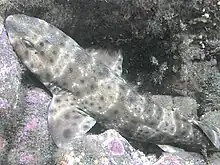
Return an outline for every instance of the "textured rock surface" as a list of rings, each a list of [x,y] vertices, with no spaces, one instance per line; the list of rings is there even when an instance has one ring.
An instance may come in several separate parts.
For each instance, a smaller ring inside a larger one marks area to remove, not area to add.
[[[203,121],[209,123],[213,125],[215,125],[219,127],[220,127],[220,122],[219,118],[220,120],[220,115],[219,111],[212,111],[214,112],[209,112],[204,115],[201,117],[201,121]]]
[[[121,136],[115,130],[109,130],[99,135],[88,135],[82,139],[78,139],[72,143],[72,150],[68,151],[63,151],[61,150],[57,152],[57,162],[64,165],[69,164],[76,164],[83,165],[88,164],[101,165],[99,164],[106,165],[138,165],[163,165],[167,164],[186,165],[206,165],[201,155],[194,153],[189,153],[184,151],[180,149],[170,150],[171,153],[163,153],[158,160],[154,155],[150,155],[146,156],[141,152],[133,148],[128,142],[128,141]]]
[[[7,151],[9,150],[9,146],[8,144],[12,143],[12,142],[14,135],[15,131],[17,127],[17,120],[22,116],[18,113],[22,111],[21,110],[19,106],[20,89],[21,83],[21,69],[18,62],[16,54],[13,52],[12,48],[9,43],[6,36],[6,32],[5,32],[2,24],[0,24],[0,78],[0,132],[0,163],[5,159]]]
[[[72,145],[73,149],[70,151],[62,151],[62,150],[57,153],[57,161],[60,162],[64,162],[68,163],[72,161],[74,165],[75,164],[110,164],[119,164],[123,165],[128,164],[143,164],[145,160],[147,163],[147,160],[144,155],[143,153],[137,151],[121,136],[116,131],[112,130],[109,130],[99,135],[89,135],[83,138],[76,139],[73,143]],[[154,156],[154,161],[156,161],[156,159]]]
[[[21,69],[19,65],[18,60],[16,55],[13,51],[11,46],[10,45],[8,39],[7,41],[7,36],[2,24],[0,24],[0,69],[1,67],[0,74],[0,78],[1,76],[0,83],[0,106],[2,114],[2,115],[6,115],[5,118],[8,115],[13,115],[9,113],[14,111],[11,109],[16,109],[16,107],[18,103],[18,94],[20,89],[19,89],[21,84],[20,79],[21,81]]]
[[[220,160],[220,154],[218,153],[216,153],[212,155],[213,156],[209,158],[210,164],[215,165],[219,164]]]
[[[21,164],[26,165],[39,164],[43,165],[50,164],[54,164],[52,159],[53,151],[52,139],[49,135],[47,121],[47,111],[48,103],[50,102],[50,98],[47,93],[45,93],[42,89],[36,88],[31,89],[24,89],[24,99],[22,100],[24,104],[24,111],[23,116],[21,121],[19,122],[14,141],[10,150],[8,154],[8,164]]]
[[[201,156],[202,155],[195,154],[195,153],[179,152],[181,153],[164,153],[157,162],[152,165],[167,165],[171,164],[178,165],[206,165],[206,163]]]

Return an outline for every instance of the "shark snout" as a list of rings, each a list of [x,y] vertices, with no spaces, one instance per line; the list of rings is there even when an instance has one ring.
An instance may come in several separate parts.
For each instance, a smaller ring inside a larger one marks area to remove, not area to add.
[[[16,21],[15,21],[13,16],[12,15],[8,16],[5,20],[5,25],[4,23],[5,27],[5,28],[9,34],[10,33],[15,32],[17,28],[16,25]]]

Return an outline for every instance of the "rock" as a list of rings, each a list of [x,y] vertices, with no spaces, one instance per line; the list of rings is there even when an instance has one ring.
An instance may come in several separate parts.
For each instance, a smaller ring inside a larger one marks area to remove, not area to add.
[[[82,165],[87,164],[113,164],[118,165],[116,164],[125,165],[129,164],[140,165],[144,165],[149,163],[150,162],[156,162],[156,157],[151,155],[152,156],[147,157],[141,152],[136,150],[130,145],[126,139],[125,139],[118,133],[114,130],[107,130],[107,131],[99,135],[88,135],[82,138],[75,139],[73,142],[70,150],[64,150],[60,149],[57,153],[57,163],[69,164],[69,163]]]
[[[1,129],[0,138],[0,165],[2,161],[3,163],[4,161],[4,157],[6,156],[7,150],[6,152],[7,148],[6,146],[8,145],[6,139],[5,135],[4,137],[4,133]]]
[[[23,91],[25,96],[23,101],[24,103],[24,111],[22,120],[18,124],[17,132],[16,132],[13,143],[8,155],[8,164],[14,165],[17,164],[29,165],[42,164],[40,165],[54,164],[52,157],[55,147],[49,134],[47,120],[47,107],[51,100],[50,96],[41,89],[37,88],[31,89],[27,88]]]
[[[214,153],[214,154],[210,156],[209,160],[210,164],[215,165],[219,164],[220,160],[220,154],[218,153]]]
[[[0,157],[0,163],[5,161],[9,147],[9,144],[11,144],[17,127],[17,119],[19,119],[19,117],[22,111],[19,106],[20,102],[19,102],[21,82],[21,68],[18,62],[17,56],[16,55],[13,51],[7,39],[7,36],[4,28],[2,24],[0,22],[0,78]]]
[[[19,90],[21,83],[21,68],[18,62],[18,59],[11,46],[7,38],[6,32],[2,24],[0,24],[0,69],[1,67],[0,74],[0,78],[1,76],[0,83],[0,108],[2,109],[1,113],[6,115],[8,110],[13,109],[15,108],[18,102],[18,96]]]
[[[180,113],[181,114],[187,118],[190,119],[196,119],[198,118],[197,113],[197,111],[199,106],[196,101],[196,100],[189,97],[173,97],[173,102],[174,106]]]
[[[213,112],[208,112],[205,114],[200,118],[201,120],[202,121],[208,124],[211,124],[219,128],[220,128],[220,119],[219,121],[220,117],[220,111],[211,111]]]
[[[207,48],[201,48],[201,45],[199,45],[198,40],[201,40],[201,43],[203,43],[202,39],[199,39],[199,36],[192,35],[188,35],[184,34],[183,43],[180,45],[182,50],[181,54],[183,62],[181,65],[180,75],[180,79],[173,80],[171,87],[180,95],[189,96],[197,101],[200,105],[198,111],[198,115],[200,116],[205,113],[214,110],[219,109],[219,101],[220,95],[219,90],[220,92],[219,84],[220,76],[217,62],[215,57],[211,55],[204,54],[206,49],[213,49],[209,47],[207,42]],[[195,56],[200,58],[195,61]]]
[[[150,154],[145,156],[141,151],[135,149],[130,145],[126,139],[125,139],[118,133],[114,130],[108,130],[103,133],[98,135],[88,135],[82,138],[75,139],[72,144],[69,150],[64,150],[60,149],[56,154],[57,159],[55,163],[64,165],[71,164],[77,164],[81,165],[88,164],[95,165],[101,164],[106,165],[110,164],[115,165],[158,165],[167,164],[188,165],[188,164],[195,165],[206,165],[206,164],[202,156],[196,153],[186,152],[184,150],[174,147],[168,146],[164,146],[161,148],[166,149],[164,153],[157,159],[155,155]]]
[[[191,152],[187,152],[182,149],[181,149],[174,147],[165,145],[161,145],[161,148],[164,149],[165,152],[163,154],[159,159],[154,165],[170,164],[171,163],[179,165],[205,165],[207,164],[204,160],[202,156],[200,154]]]

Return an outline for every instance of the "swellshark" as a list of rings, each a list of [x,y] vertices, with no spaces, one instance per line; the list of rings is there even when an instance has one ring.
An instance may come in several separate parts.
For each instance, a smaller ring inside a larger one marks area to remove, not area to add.
[[[87,50],[82,48],[78,43],[54,26],[41,19],[20,14],[8,16],[5,21],[5,27],[8,34],[9,40],[21,62],[50,90],[53,96],[50,104],[48,108],[48,124],[51,135],[56,145],[61,148],[69,148],[74,138],[82,136],[88,132],[93,127],[96,122],[108,129],[115,129],[125,137],[139,141],[148,142],[158,144],[168,144],[182,146],[194,149],[198,151],[205,149],[210,150],[215,149],[220,150],[220,132],[218,128],[195,120],[186,119],[175,110],[171,111],[159,106],[152,101],[150,97],[141,95],[121,77],[123,60],[121,52],[113,52],[102,50]]]

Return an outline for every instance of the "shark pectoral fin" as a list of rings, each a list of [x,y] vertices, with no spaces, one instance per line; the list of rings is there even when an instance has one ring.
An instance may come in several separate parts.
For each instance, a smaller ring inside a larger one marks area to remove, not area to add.
[[[207,124],[203,122],[199,121],[197,121],[193,120],[192,122],[198,126],[209,139],[215,147],[216,149],[220,151],[220,129],[210,124]]]
[[[61,148],[68,148],[71,144],[72,140],[75,138],[83,135],[88,131],[95,125],[96,121],[91,117],[85,113],[79,110],[76,106],[72,105],[71,104],[68,100],[72,100],[70,95],[55,95],[52,100],[48,111],[48,124],[50,133],[56,145]]]
[[[119,76],[121,76],[122,72],[122,68],[123,58],[121,51],[112,51],[108,50],[110,51],[99,49],[87,49],[87,51],[94,59],[102,61],[102,62],[110,68],[111,68],[111,70]]]

